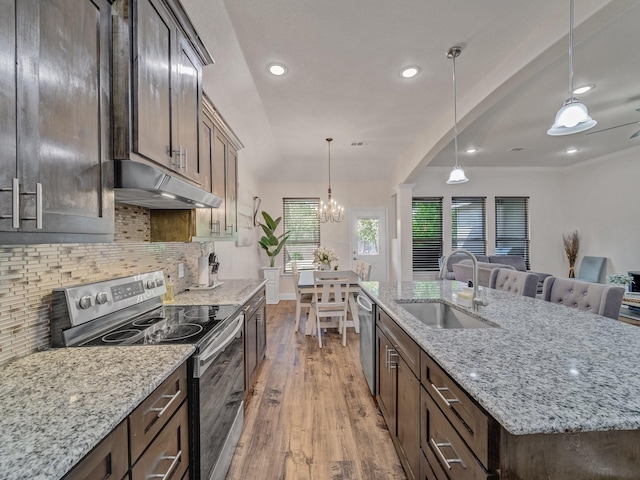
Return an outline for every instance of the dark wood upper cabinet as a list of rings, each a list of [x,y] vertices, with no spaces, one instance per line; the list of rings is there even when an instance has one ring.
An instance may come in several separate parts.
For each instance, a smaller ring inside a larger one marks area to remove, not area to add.
[[[0,96],[2,107],[0,126],[0,243],[41,243],[113,240],[113,179],[111,162],[110,121],[111,3],[107,0],[21,0],[0,2]]]
[[[206,189],[209,165],[200,156],[200,135],[202,88],[202,67],[213,62],[213,58],[199,38],[179,2],[175,0],[116,0],[114,4],[114,153],[116,159],[131,159],[158,165],[172,173],[176,173],[202,188]]]

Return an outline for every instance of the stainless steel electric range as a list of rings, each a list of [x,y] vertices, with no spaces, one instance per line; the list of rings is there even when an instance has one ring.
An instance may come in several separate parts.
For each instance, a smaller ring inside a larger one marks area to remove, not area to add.
[[[192,344],[196,351],[189,361],[190,470],[192,480],[224,479],[240,435],[243,423],[244,374],[243,353],[243,337],[244,315],[239,305],[163,305],[162,298],[166,291],[163,271],[156,271],[142,274],[53,290],[52,309],[52,345],[56,347],[151,345],[162,344]]]

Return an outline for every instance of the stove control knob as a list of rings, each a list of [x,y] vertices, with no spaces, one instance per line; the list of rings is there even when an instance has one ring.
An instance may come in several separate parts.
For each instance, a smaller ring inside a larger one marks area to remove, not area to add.
[[[108,299],[108,296],[106,292],[99,292],[96,296],[96,303],[100,305],[107,303]]]
[[[88,309],[94,305],[94,304],[92,296],[87,295],[80,297],[79,303],[79,307],[82,309]]]
[[[156,282],[154,280],[150,280],[148,281],[147,282],[147,289],[151,289],[156,288]]]
[[[156,281],[156,286],[159,287],[163,285],[164,285],[164,280],[162,278],[158,278]]]

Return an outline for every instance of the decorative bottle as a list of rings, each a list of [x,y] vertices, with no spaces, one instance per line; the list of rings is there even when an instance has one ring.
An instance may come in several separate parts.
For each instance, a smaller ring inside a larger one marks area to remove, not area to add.
[[[163,297],[163,302],[166,303],[173,303],[174,301],[174,285],[171,279],[171,277],[169,274],[168,277],[166,284],[166,292]]]

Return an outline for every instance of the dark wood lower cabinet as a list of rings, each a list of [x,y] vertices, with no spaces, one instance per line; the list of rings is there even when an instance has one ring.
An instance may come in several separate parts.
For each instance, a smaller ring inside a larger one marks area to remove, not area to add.
[[[117,427],[103,440],[72,470],[64,477],[64,480],[81,480],[90,479],[113,480],[122,480],[128,472],[129,468],[128,453],[128,436],[127,419]]]
[[[64,480],[121,480],[125,479],[144,480],[151,478],[163,478],[174,480],[188,479],[189,457],[188,405],[186,389],[187,375],[186,363],[177,369],[122,422],[64,477]]]
[[[260,365],[264,357],[266,349],[266,293],[263,287],[249,300],[244,308],[245,322],[245,341],[244,345],[245,351],[244,355],[245,365],[245,393],[251,391],[253,385]]]

